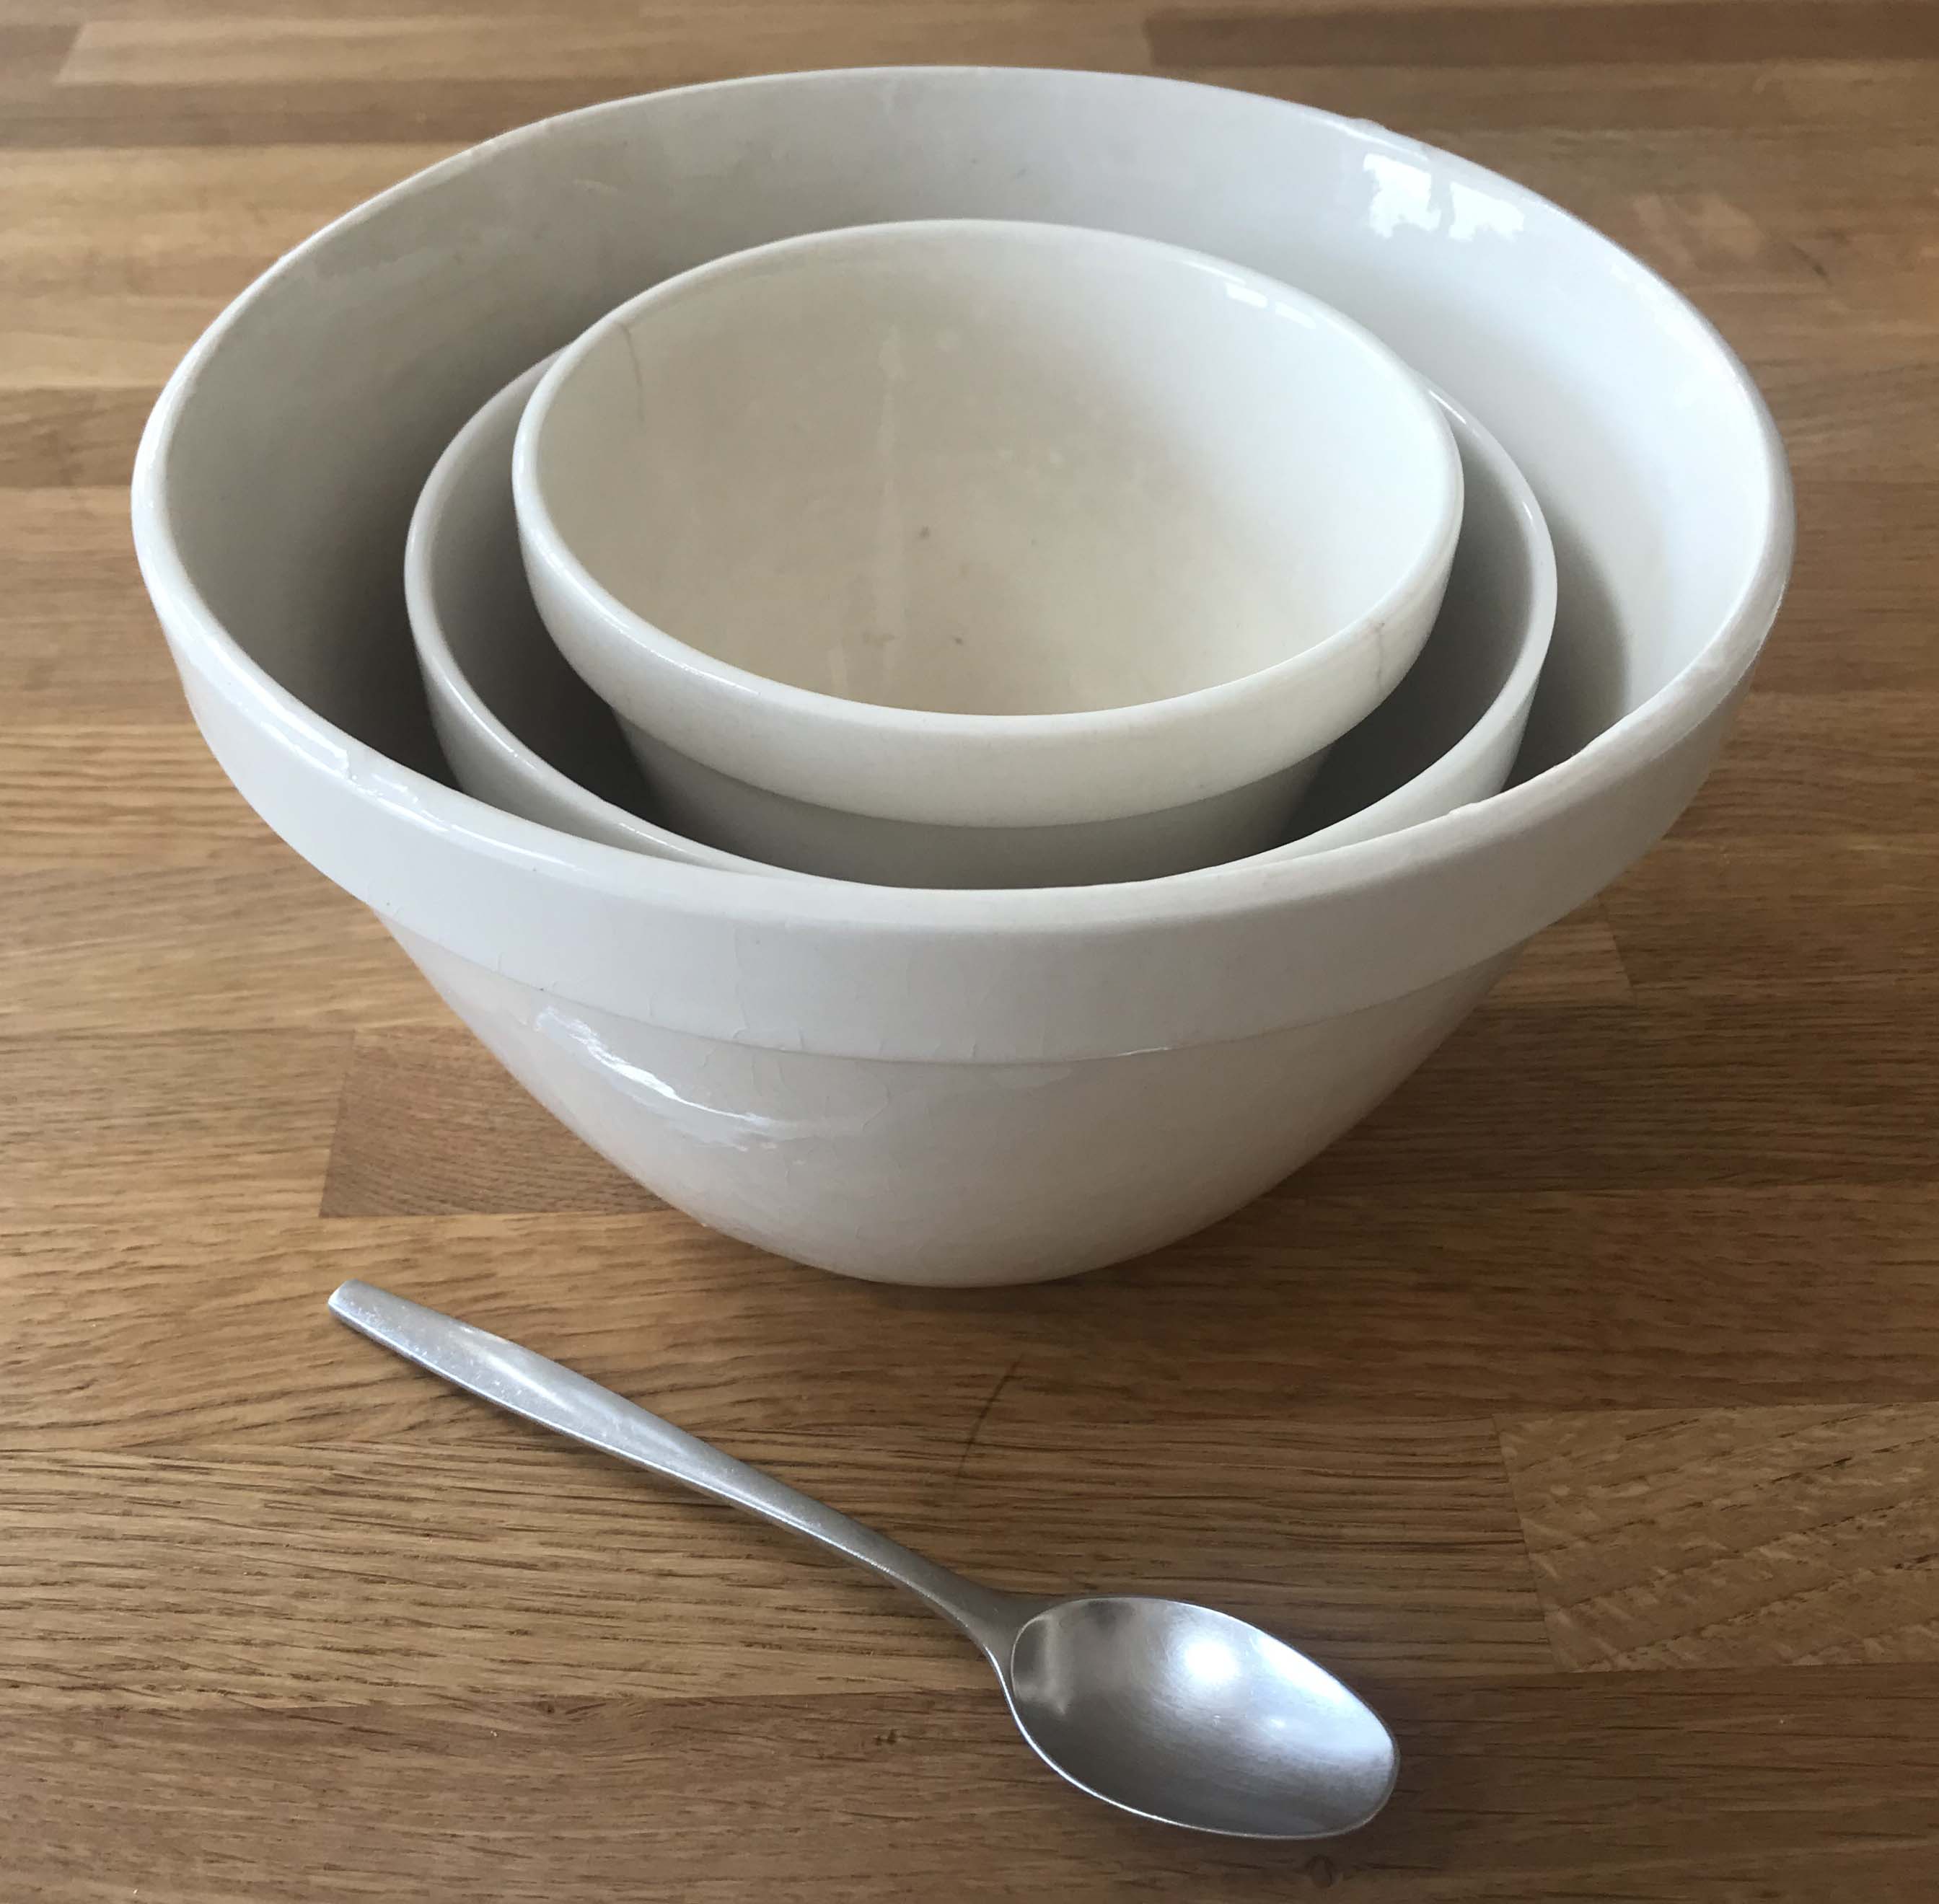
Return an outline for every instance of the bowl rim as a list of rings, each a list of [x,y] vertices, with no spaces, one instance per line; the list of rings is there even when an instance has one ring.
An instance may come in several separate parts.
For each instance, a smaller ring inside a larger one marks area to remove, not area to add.
[[[1005,777],[1028,756],[1070,744],[1147,742],[1228,710],[1297,692],[1377,639],[1383,628],[1411,611],[1444,579],[1461,531],[1463,480],[1460,455],[1444,414],[1417,374],[1367,327],[1300,288],[1191,247],[1122,232],[1032,220],[948,217],[836,227],[786,237],[707,260],[659,281],[609,311],[556,354],[530,399],[519,423],[511,470],[521,537],[559,583],[590,611],[608,654],[641,657],[656,680],[689,680],[724,717],[758,705],[776,716],[811,724],[824,741],[868,744],[874,738],[962,747],[972,776]],[[764,674],[689,641],[621,599],[595,573],[558,520],[539,467],[546,433],[568,388],[594,355],[660,306],[705,294],[711,284],[780,263],[874,244],[945,243],[963,236],[1033,249],[1145,254],[1168,276],[1186,271],[1298,310],[1306,327],[1335,338],[1386,387],[1420,440],[1405,466],[1417,476],[1419,523],[1404,558],[1349,615],[1298,649],[1262,666],[1174,693],[1090,709],[997,713],[963,712],[866,701]],[[882,813],[879,817],[948,824],[940,808],[961,804],[957,783],[936,811]],[[1339,738],[1323,719],[1320,733],[1288,741],[1301,750],[1286,765]],[[779,785],[780,775],[756,783],[800,798],[829,800],[833,789]],[[656,705],[659,696],[644,677],[635,706]],[[673,744],[705,761],[690,737]],[[624,707],[619,710],[651,731],[653,723]],[[1060,824],[1052,816],[1033,814],[1029,823]],[[593,645],[575,630],[571,646]],[[744,771],[709,759],[719,772]]]
[[[1249,859],[1148,881],[1085,887],[956,890],[781,880],[650,858],[507,814],[391,759],[318,713],[253,659],[209,605],[190,574],[174,534],[169,466],[174,433],[227,337],[272,285],[306,271],[318,250],[404,199],[510,147],[556,138],[562,127],[625,112],[659,93],[602,102],[509,131],[414,173],[333,220],[250,283],[203,333],[166,384],[150,416],[137,452],[131,497],[135,546],[145,583],[166,613],[175,653],[244,720],[299,763],[397,823],[440,833],[512,873],[535,872],[613,899],[750,928],[808,927],[910,937],[1049,937],[1077,932],[1121,932],[1266,913],[1384,887],[1425,865],[1472,857],[1601,794],[1694,729],[1747,674],[1782,596],[1795,531],[1790,477],[1777,430],[1750,376],[1712,324],[1657,272],[1563,207],[1472,162],[1365,121],[1289,102],[1264,101],[1383,156],[1429,163],[1520,202],[1533,202],[1621,258],[1662,309],[1679,316],[1712,346],[1757,426],[1763,535],[1756,560],[1703,646],[1660,687],[1560,762],[1503,792],[1399,832],[1263,867]],[[1222,93],[1231,90],[1173,78],[1061,69],[930,64],[759,75],[668,90],[683,94],[848,84],[857,78],[1054,78],[1067,84]]]

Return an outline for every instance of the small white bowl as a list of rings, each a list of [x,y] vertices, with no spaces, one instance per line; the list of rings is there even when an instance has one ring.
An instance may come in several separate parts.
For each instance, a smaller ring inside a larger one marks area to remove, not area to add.
[[[662,284],[610,315],[559,356],[528,404],[515,449],[513,487],[534,599],[566,658],[619,713],[665,813],[681,831],[773,864],[884,884],[1067,885],[1153,876],[1240,857],[1278,843],[1325,748],[1377,704],[1411,665],[1438,608],[1460,523],[1461,465],[1447,424],[1411,370],[1356,324],[1275,281],[1171,245],[1071,227],[963,219],[853,227],[747,250]]]
[[[771,874],[781,871],[692,841],[644,817],[651,799],[610,711],[567,665],[537,615],[519,564],[511,484],[513,448],[521,415],[550,359],[499,391],[455,436],[424,485],[405,546],[406,599],[434,725],[461,787],[504,811],[673,861]],[[1295,819],[1307,831],[1261,856],[1261,861],[1306,855],[1419,824],[1496,792],[1507,782],[1550,643],[1557,600],[1554,552],[1539,507],[1526,481],[1499,443],[1463,408],[1436,391],[1463,459],[1463,523],[1438,618],[1414,667],[1382,704],[1335,746]]]
[[[454,437],[428,478],[411,519],[403,561],[406,604],[434,728],[461,788],[504,811],[593,841],[638,850],[675,862],[764,874],[778,871],[690,841],[634,811],[644,792],[611,712],[564,661],[537,616],[522,570],[510,478],[513,443],[525,406],[552,360],[548,357],[499,391]]]

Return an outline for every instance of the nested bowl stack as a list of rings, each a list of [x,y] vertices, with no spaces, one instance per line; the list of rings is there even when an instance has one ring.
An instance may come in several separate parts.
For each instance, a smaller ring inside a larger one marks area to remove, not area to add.
[[[531,126],[436,166],[342,218],[271,269],[212,327],[164,391],[142,446],[134,495],[137,548],[201,730],[236,786],[289,844],[377,913],[446,999],[538,1098],[623,1169],[699,1218],[802,1261],[870,1278],[939,1284],[1026,1281],[1097,1266],[1173,1239],[1248,1200],[1362,1116],[1448,1034],[1525,939],[1588,899],[1665,831],[1703,778],[1776,609],[1791,561],[1791,502],[1781,449],[1758,393],[1709,324],[1639,262],[1533,193],[1377,127],[1251,96],[1144,78],[1013,70],[923,68],[785,75],[653,94]],[[1496,435],[1530,482],[1554,536],[1559,594],[1554,639],[1513,786],[1435,820],[1329,851],[1260,858],[1131,884],[994,891],[907,890],[684,865],[522,820],[454,789],[431,733],[404,611],[402,549],[418,491],[452,436],[495,391],[647,285],[704,260],[796,233],[936,217],[1079,224],[1176,242],[1296,284],[1367,327]]]

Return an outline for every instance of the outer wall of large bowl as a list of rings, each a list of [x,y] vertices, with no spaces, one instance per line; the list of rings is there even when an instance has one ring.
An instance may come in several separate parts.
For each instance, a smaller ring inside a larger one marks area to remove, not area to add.
[[[315,762],[315,738],[279,723],[273,704],[256,718],[184,670],[190,705],[218,761],[272,827],[391,926],[552,996],[676,1030],[781,1051],[974,1064],[1061,1061],[1237,1039],[1358,1011],[1495,958],[1581,902],[1667,828],[1700,785],[1721,743],[1741,681],[1612,798],[1558,804],[1546,827],[1484,854],[1435,850],[1464,814],[1283,868],[1314,876],[1300,899],[1116,926],[1046,925],[1028,934],[931,932],[917,947],[894,929],[816,929],[815,904],[878,890],[727,874],[669,865],[504,819],[453,794],[434,804],[418,777],[363,749]],[[645,884],[673,874],[740,889],[694,910],[574,876],[582,856],[597,855]],[[1356,863],[1393,859],[1399,877],[1355,877]],[[1139,898],[1146,887],[1088,888],[1076,896]],[[495,850],[492,836],[516,828],[515,848]],[[1055,891],[997,897],[1067,899]],[[984,895],[917,894],[926,902]]]
[[[528,1090],[592,1148],[667,1201],[714,1227],[802,1262],[867,1279],[939,1287],[1040,1282],[1116,1262],[1185,1236],[1248,1203],[1323,1148],[1386,1096],[1459,1023],[1508,962],[1499,957],[1402,999],[1322,1023],[1233,1042],[1069,1063],[981,1065],[877,1061],[763,1049],[674,1032],[550,997],[400,932],[397,938],[443,998]]]

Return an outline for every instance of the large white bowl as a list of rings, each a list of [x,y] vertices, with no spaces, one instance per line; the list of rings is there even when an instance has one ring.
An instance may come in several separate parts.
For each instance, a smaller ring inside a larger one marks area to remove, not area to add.
[[[1250,1198],[1356,1120],[1447,1035],[1524,939],[1586,899],[1661,834],[1701,782],[1776,608],[1791,560],[1791,503],[1780,446],[1755,390],[1712,328],[1652,272],[1556,207],[1481,169],[1366,125],[1256,97],[1149,78],[994,69],[885,69],[739,81],[613,103],[531,127],[446,162],[357,210],[278,264],[215,323],[169,382],[145,433],[135,479],[136,546],[204,735],[245,795],[297,849],[378,911],[446,998],[540,1097],[624,1169],[699,1217],[787,1254],[863,1276],[936,1283],[1026,1280],[1096,1266],[1177,1236]],[[499,814],[440,780],[403,615],[399,560],[413,497],[446,441],[493,391],[644,284],[709,257],[790,233],[890,218],[970,215],[1088,223],[1176,240],[1297,283],[1364,323],[1482,418],[1530,476],[1556,539],[1562,610],[1517,786],[1423,826],[1336,851],[1114,887],[955,893],[771,879],[667,863]]]

